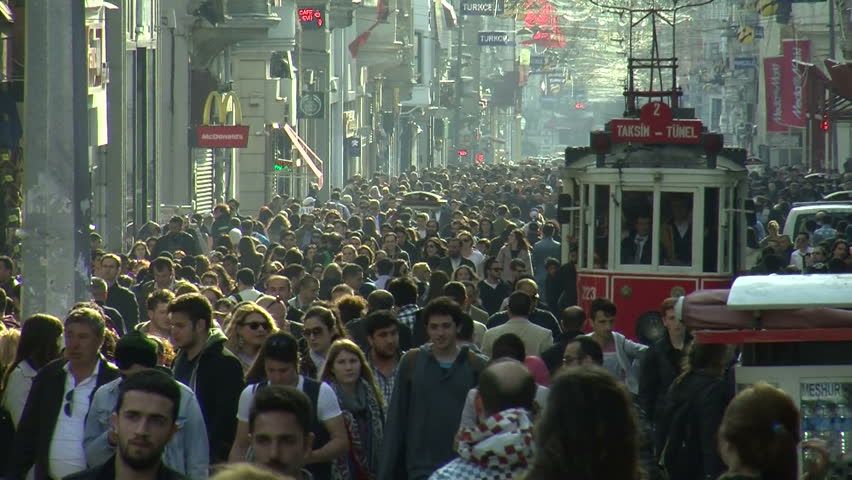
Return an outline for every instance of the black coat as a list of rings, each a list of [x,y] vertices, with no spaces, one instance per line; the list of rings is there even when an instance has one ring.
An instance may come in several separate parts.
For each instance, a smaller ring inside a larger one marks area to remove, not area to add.
[[[245,386],[242,365],[237,357],[224,347],[226,337],[214,329],[205,349],[198,356],[194,378],[194,382],[190,379],[178,378],[178,380],[190,387],[196,394],[204,419],[208,434],[210,458],[210,464],[226,462],[235,436],[237,422],[236,418],[240,394]],[[188,361],[184,352],[177,357],[175,364],[175,371],[179,370],[179,363]]]
[[[449,256],[442,257],[437,264],[436,269],[443,271],[449,275],[451,279],[454,270],[452,266],[452,262]],[[461,256],[459,266],[465,265],[471,268],[476,273],[476,268],[475,264],[471,261]]]
[[[666,394],[674,381],[681,372],[684,351],[675,349],[672,345],[668,333],[663,337],[653,344],[646,352],[640,368],[638,400],[640,406],[648,419],[652,424],[661,412]],[[686,345],[689,341],[689,336],[683,341]]]
[[[165,252],[173,253],[178,250],[182,251],[186,254],[192,256],[197,255],[200,253],[197,241],[193,236],[185,232],[170,233],[164,235],[157,240],[152,254],[152,258],[156,258]]]
[[[116,478],[115,463],[115,455],[105,463],[99,466],[65,477],[65,480],[110,480]],[[156,480],[182,480],[188,478],[183,475],[170,469],[161,463],[160,467],[157,472]]]
[[[130,290],[116,283],[109,287],[107,294],[106,306],[113,308],[119,311],[124,321],[126,331],[133,330],[138,322],[139,314],[139,309],[136,297]]]
[[[35,480],[43,480],[48,478],[48,460],[49,450],[58,417],[62,413],[67,372],[63,368],[67,362],[65,359],[58,359],[43,367],[35,377],[16,433],[14,445],[4,447],[12,449],[9,466],[8,479],[24,479],[31,467],[35,466]],[[118,378],[120,372],[102,357],[95,387],[92,391],[89,403],[97,388]]]
[[[695,480],[716,479],[726,470],[717,450],[717,433],[730,398],[727,385],[721,377],[716,377],[702,371],[695,371],[687,374],[680,382],[672,384],[657,422],[655,435],[656,452],[662,452],[670,431],[677,427],[671,421],[680,406],[690,402],[688,419],[692,424],[692,431],[696,433],[691,437],[686,454],[690,462],[694,467],[692,476],[681,480]]]
[[[632,233],[621,242],[621,264],[636,264],[635,259],[637,246],[635,241],[636,233]],[[652,247],[653,238],[650,234],[644,244],[639,263],[646,265],[651,263]]]

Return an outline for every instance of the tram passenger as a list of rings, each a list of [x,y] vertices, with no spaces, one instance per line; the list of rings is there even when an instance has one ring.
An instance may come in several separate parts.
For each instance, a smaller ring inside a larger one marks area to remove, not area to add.
[[[634,227],[630,234],[621,241],[621,264],[651,264],[651,217],[650,212],[639,212],[634,219]]]
[[[663,263],[669,265],[689,266],[692,262],[692,207],[688,199],[680,195],[672,194],[671,199],[671,219],[664,224],[661,229],[661,235]]]

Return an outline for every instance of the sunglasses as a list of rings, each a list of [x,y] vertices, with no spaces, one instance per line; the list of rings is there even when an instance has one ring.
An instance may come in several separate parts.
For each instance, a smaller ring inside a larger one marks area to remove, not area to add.
[[[322,335],[325,331],[322,327],[316,327],[318,328],[310,329],[303,329],[303,336],[306,337],[311,337],[318,336]]]
[[[74,391],[72,388],[65,396],[65,402],[63,409],[64,412],[67,417],[72,417],[72,408]]]
[[[240,324],[243,326],[247,326],[253,331],[257,330],[262,327],[266,330],[270,330],[270,326],[266,323],[260,322],[249,322],[248,323],[244,323]]]

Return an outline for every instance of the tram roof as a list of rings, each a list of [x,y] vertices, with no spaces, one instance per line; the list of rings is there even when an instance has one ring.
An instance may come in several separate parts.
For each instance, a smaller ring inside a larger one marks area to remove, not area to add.
[[[605,168],[673,168],[710,170],[707,165],[707,160],[703,150],[700,146],[667,145],[636,145],[621,144],[612,146],[612,153],[605,155]],[[590,147],[581,147],[567,150],[565,167],[575,169],[583,169],[596,168],[596,156]],[[725,148],[717,156],[717,169],[738,172],[747,172],[745,165],[735,159],[741,156],[741,149]]]
[[[852,274],[815,274],[811,275],[789,275],[743,276],[736,279],[731,288],[727,301],[728,308],[735,310],[784,310],[815,307],[834,308],[852,308],[852,295],[848,294],[852,286]]]

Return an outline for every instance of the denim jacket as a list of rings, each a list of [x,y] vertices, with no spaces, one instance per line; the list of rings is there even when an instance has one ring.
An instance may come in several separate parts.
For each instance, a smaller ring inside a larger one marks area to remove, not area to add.
[[[181,393],[181,399],[177,422],[178,430],[167,445],[163,454],[163,462],[169,468],[194,480],[203,480],[208,477],[209,453],[206,428],[200,407],[191,389],[178,382]],[[117,403],[120,383],[123,379],[119,378],[102,386],[95,392],[86,421],[84,443],[87,462],[90,468],[102,464],[115,455],[115,448],[108,443],[108,433],[111,427],[111,416]]]

